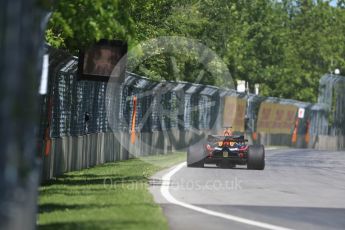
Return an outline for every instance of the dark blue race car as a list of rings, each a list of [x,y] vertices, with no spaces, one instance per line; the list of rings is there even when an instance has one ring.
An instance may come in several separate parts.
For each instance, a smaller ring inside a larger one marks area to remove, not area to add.
[[[265,151],[263,145],[247,145],[248,140],[243,137],[245,136],[239,136],[227,135],[223,136],[215,135],[208,135],[207,140],[203,142],[200,142],[188,148],[187,157],[187,163],[188,167],[204,167],[204,164],[215,164],[223,168],[232,168],[238,165],[247,165],[247,169],[263,170],[265,166]]]

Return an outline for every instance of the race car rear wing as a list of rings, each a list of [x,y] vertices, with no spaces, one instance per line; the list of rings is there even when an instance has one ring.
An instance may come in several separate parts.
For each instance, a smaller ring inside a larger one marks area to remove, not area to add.
[[[210,141],[221,141],[238,142],[247,142],[248,140],[249,139],[244,139],[244,136],[243,135],[235,136],[230,136],[214,135],[208,135],[208,138],[206,138]]]

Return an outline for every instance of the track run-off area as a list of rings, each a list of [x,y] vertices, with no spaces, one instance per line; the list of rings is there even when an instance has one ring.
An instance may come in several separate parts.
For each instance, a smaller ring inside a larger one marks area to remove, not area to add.
[[[153,184],[150,188],[156,202],[160,204],[168,220],[171,229],[345,229],[345,152],[338,152],[320,151],[308,149],[285,149],[266,150],[266,167],[264,171],[248,170],[243,166],[232,169],[226,169],[218,168],[213,165],[207,165],[203,168],[187,168],[185,162],[172,168],[160,172],[152,177],[156,180],[162,182]]]

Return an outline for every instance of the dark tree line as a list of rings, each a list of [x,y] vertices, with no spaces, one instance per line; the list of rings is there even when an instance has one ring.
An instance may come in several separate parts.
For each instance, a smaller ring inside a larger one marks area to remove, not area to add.
[[[187,0],[182,2],[175,0],[79,0],[73,1],[59,0],[54,7],[53,14],[46,35],[48,42],[53,46],[66,49],[73,53],[81,46],[86,46],[102,38],[127,40],[130,48],[143,41],[161,36],[182,36],[195,39],[204,44],[218,54],[227,65],[233,78],[248,81],[250,88],[254,88],[254,83],[261,83],[261,95],[291,98],[306,101],[316,101],[319,80],[322,75],[333,71],[338,68],[345,73],[345,0],[339,0],[336,6],[331,6],[330,1],[311,0]],[[196,54],[189,50],[178,55],[166,53],[156,55],[143,63],[135,69],[136,73],[156,79],[195,81],[203,67],[198,64]],[[205,70],[201,83],[218,85],[222,84],[221,75],[214,76]]]

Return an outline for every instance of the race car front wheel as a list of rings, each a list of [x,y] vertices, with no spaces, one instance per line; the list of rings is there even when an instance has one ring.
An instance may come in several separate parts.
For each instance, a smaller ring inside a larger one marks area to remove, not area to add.
[[[262,145],[253,145],[249,146],[247,162],[247,169],[259,170],[263,170],[265,166],[265,153],[264,146]]]

